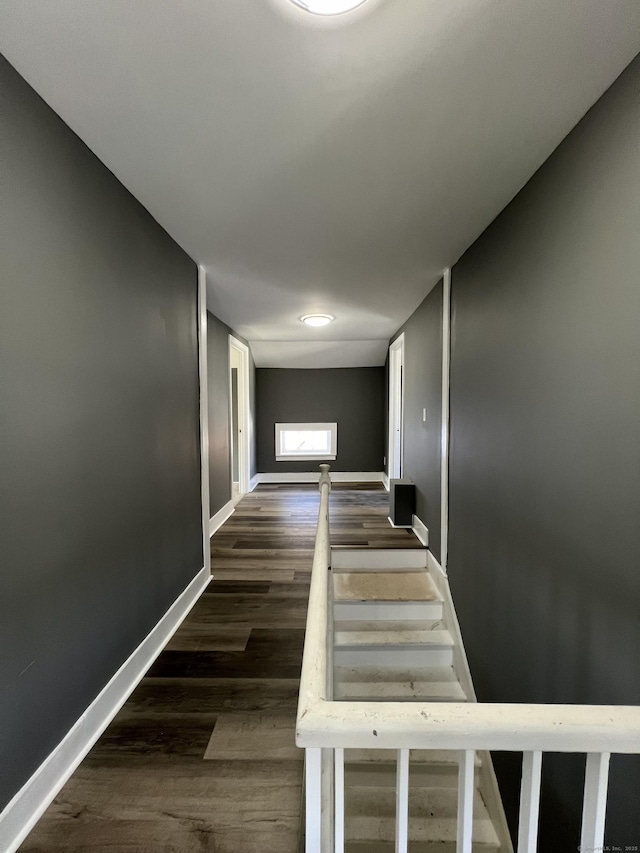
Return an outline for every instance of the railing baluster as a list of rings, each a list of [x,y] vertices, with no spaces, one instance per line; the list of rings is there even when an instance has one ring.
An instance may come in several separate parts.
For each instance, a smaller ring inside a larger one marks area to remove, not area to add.
[[[581,850],[601,850],[603,846],[606,810],[609,765],[610,753],[588,753],[586,762],[581,841]]]
[[[318,748],[307,748],[305,752],[306,791],[306,824],[305,853],[321,853],[322,845],[322,750]]]
[[[472,853],[473,813],[473,802],[475,783],[475,750],[467,750],[461,753],[459,767],[458,792],[457,853]]]
[[[408,823],[409,805],[408,801],[409,787],[409,749],[402,749],[397,751],[396,792],[396,844],[395,849],[396,853],[407,853],[408,845]]]
[[[334,749],[330,747],[322,749],[321,759],[322,767],[322,795],[321,806],[322,812],[321,823],[322,827],[321,831],[322,845],[323,851],[331,851],[335,833],[335,823],[334,819],[335,815],[334,806],[335,802],[334,787]]]
[[[344,753],[344,749],[340,748],[335,748],[334,764],[335,778],[334,783],[335,809],[334,823],[335,840],[335,853],[344,853]]]
[[[542,753],[538,751],[524,752],[523,756],[518,839],[518,853],[536,853],[537,847],[540,789]]]

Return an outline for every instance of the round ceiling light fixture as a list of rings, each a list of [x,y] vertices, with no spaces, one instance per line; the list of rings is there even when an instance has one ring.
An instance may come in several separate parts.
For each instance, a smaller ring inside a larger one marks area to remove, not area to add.
[[[321,15],[336,15],[350,11],[363,4],[366,0],[292,0],[293,3],[314,14]]]
[[[300,320],[308,326],[317,327],[325,326],[334,320],[334,316],[327,314],[310,314],[301,316]]]

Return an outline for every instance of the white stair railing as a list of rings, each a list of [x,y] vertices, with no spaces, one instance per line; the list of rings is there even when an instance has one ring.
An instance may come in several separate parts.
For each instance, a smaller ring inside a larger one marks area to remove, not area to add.
[[[459,753],[457,853],[472,853],[474,770],[476,752],[489,750],[523,752],[523,764],[517,853],[536,853],[542,758],[544,752],[585,753],[586,761],[581,840],[581,850],[602,850],[604,841],[609,758],[611,753],[640,754],[640,706],[615,706],[429,702],[364,702],[334,701],[332,693],[333,615],[330,563],[329,496],[331,485],[328,465],[321,465],[320,505],[311,580],[296,729],[296,745],[305,749],[306,799],[305,853],[343,853],[345,840],[344,799],[344,749],[391,749],[397,751],[396,812],[396,853],[406,853],[408,840],[409,750],[450,750]]]

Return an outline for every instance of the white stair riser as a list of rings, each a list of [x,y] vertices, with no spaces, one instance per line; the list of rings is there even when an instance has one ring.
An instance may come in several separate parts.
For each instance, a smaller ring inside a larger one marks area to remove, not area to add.
[[[394,667],[453,666],[453,651],[451,647],[439,648],[432,648],[424,646],[412,649],[393,647],[382,648],[378,647],[364,647],[356,649],[334,649],[334,661],[336,666],[354,667],[363,666]]]
[[[422,548],[412,549],[389,549],[381,550],[370,548],[364,549],[332,549],[331,556],[331,562],[332,570],[340,569],[357,570],[365,569],[369,571],[379,569],[385,571],[421,569],[426,569],[427,563],[427,550]]]
[[[396,764],[392,763],[384,764],[351,764],[347,762],[345,766],[345,783],[347,787],[354,785],[360,787],[382,787],[396,789]],[[410,766],[410,790],[422,787],[451,788],[458,790],[458,771],[456,766],[423,764]],[[477,785],[479,780],[480,768],[475,771]]]
[[[347,840],[345,844],[345,853],[394,853],[395,847],[394,842],[354,841]],[[458,853],[458,848],[455,842],[420,842],[412,841],[410,848],[411,853]],[[500,847],[493,845],[477,844],[473,846],[474,853],[498,853]]]
[[[355,631],[373,631],[377,632],[419,630],[427,631],[436,630],[445,630],[443,620],[383,621],[385,622],[367,622],[359,621],[355,622],[334,620],[334,637],[346,632]]]
[[[458,772],[460,752],[456,750],[410,750],[410,768],[420,765],[436,765],[448,768],[453,771]],[[391,764],[395,762],[397,757],[397,751],[388,749],[355,749],[346,749],[345,756],[346,765],[354,764],[358,765],[385,764]],[[475,765],[476,771],[482,767],[482,761],[479,754],[476,754]]]
[[[424,566],[419,567],[415,566],[349,566],[341,567],[332,566],[331,570],[334,575],[349,573],[374,573],[378,571],[388,573],[424,573],[426,570]]]
[[[334,606],[334,616],[335,620],[368,621],[438,620],[442,618],[443,607],[441,601],[392,602],[386,601],[335,601]]]
[[[381,691],[377,693],[369,689],[358,691],[358,686],[347,685],[336,685],[333,699],[337,701],[348,702],[393,702],[397,700]],[[444,684],[442,691],[433,690],[426,694],[417,691],[416,695],[402,696],[402,702],[466,702],[467,698],[462,690],[454,695]]]

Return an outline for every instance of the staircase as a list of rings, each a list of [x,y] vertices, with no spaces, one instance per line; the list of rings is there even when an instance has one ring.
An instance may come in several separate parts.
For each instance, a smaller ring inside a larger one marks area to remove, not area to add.
[[[518,853],[534,853],[538,848],[538,826],[543,754],[556,752],[586,756],[580,850],[603,850],[610,754],[640,754],[640,710],[639,706],[477,703],[446,576],[430,551],[418,548],[396,550],[330,547],[328,464],[321,464],[320,497],[296,724],[296,744],[305,750],[304,853],[470,853],[484,851],[514,853],[488,749],[522,755],[518,841]]]
[[[426,569],[426,549],[394,550],[332,548],[334,642],[333,646],[334,700],[422,702],[475,702],[457,625],[444,576],[435,580]],[[349,749],[345,751],[345,853],[392,853],[395,849],[396,817],[396,755],[395,751]],[[455,853],[458,805],[458,752],[415,750],[410,752],[408,837],[410,853]],[[512,851],[489,755],[481,752],[476,759],[473,819],[473,851]]]

